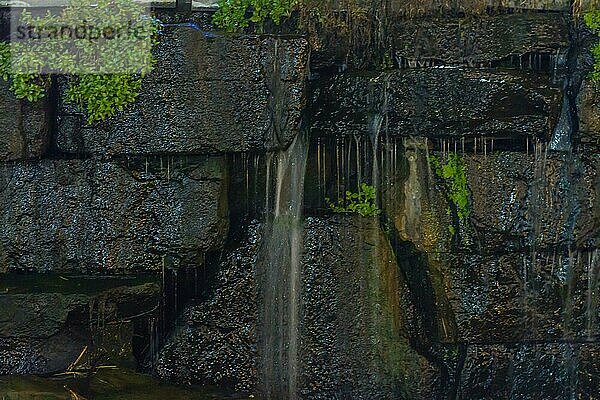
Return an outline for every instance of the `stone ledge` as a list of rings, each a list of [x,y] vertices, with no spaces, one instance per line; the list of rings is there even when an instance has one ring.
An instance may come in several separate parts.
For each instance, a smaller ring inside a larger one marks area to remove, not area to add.
[[[480,64],[487,65],[492,62],[498,62],[514,55],[519,56],[529,53],[557,56],[561,50],[565,52],[569,44],[567,23],[564,16],[560,14],[515,14],[491,16],[477,16],[461,18],[424,18],[408,19],[396,22],[393,29],[393,47],[395,57],[410,60],[431,60],[436,63],[478,66]],[[552,69],[552,64],[546,67]]]

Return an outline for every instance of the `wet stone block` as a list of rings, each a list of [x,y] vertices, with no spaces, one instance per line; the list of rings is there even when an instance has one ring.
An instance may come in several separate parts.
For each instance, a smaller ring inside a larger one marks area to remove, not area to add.
[[[4,228],[0,234],[0,271],[71,271],[101,273],[130,273],[136,271],[158,271],[183,264],[190,266],[202,264],[204,253],[220,247],[224,241],[228,227],[227,212],[227,171],[224,159],[156,157],[106,162],[91,160],[47,160],[7,165],[0,171],[0,220]]]
[[[526,340],[540,341],[569,340],[585,341],[600,335],[600,307],[596,298],[600,266],[598,250],[577,252],[523,253],[478,255],[464,255],[452,262],[448,262],[444,272],[447,293],[456,319],[457,340],[461,342],[491,344],[495,343],[518,342]]]
[[[570,398],[593,399],[597,392],[597,386],[595,391],[591,391],[592,385],[597,385],[600,372],[594,358],[598,356],[600,346],[596,343],[544,343],[538,344],[516,343],[514,344],[501,344],[489,346],[473,345],[468,346],[465,363],[461,375],[461,382],[457,398],[463,400],[521,399],[530,400],[538,399],[561,400]]]
[[[464,159],[471,201],[471,211],[470,222],[474,230],[467,235],[472,242],[472,250],[487,251],[513,249],[517,251],[534,246],[545,249],[557,246],[564,248],[597,248],[599,243],[598,230],[599,226],[600,176],[598,169],[600,164],[598,155],[541,153],[533,154],[533,149],[531,154],[507,152],[484,155],[464,155]]]
[[[596,84],[588,80],[585,80],[579,93],[578,97],[579,119],[579,133],[582,144],[592,146],[596,148],[600,145],[600,93]]]
[[[59,114],[57,148],[66,153],[110,155],[123,154],[156,154],[175,153],[196,154],[253,151],[287,147],[299,129],[301,112],[305,102],[304,90],[308,55],[307,42],[301,38],[282,39],[271,37],[219,37],[206,40],[199,31],[189,28],[174,28],[166,31],[156,50],[157,64],[155,70],[144,81],[141,93],[136,103],[118,115],[104,122],[88,125],[83,117],[70,104],[61,104]]]
[[[43,156],[47,150],[49,139],[49,122],[47,97],[35,103],[31,103],[25,100],[20,102],[9,90],[9,84],[0,79],[0,161],[8,161],[24,159],[39,158]]]
[[[511,63],[513,68],[543,69],[552,70],[559,60],[557,56],[568,47],[568,28],[563,15],[556,13],[533,14],[521,13],[517,14],[489,16],[485,15],[460,18],[422,18],[399,20],[393,25],[392,32],[394,54],[398,65],[405,67],[416,67],[422,65],[447,65],[488,66],[492,64]]]
[[[431,383],[432,366],[411,349],[405,336],[408,330],[405,318],[409,318],[406,287],[401,277],[392,249],[376,219],[353,216],[337,216],[328,218],[309,217],[305,223],[304,252],[302,259],[303,285],[300,359],[301,363],[300,390],[304,399],[396,399],[402,394],[412,399],[419,393],[426,393],[432,387],[418,387],[414,383],[420,381]]]
[[[379,135],[383,137],[390,136],[421,136],[431,138],[453,138],[486,136],[504,138],[549,137],[563,97],[560,89],[552,84],[549,77],[516,71],[506,72],[453,68],[428,68],[389,72],[372,75],[349,74],[337,75],[329,80],[325,80],[315,90],[315,101],[320,105],[315,111],[312,126],[312,135],[326,137]]]
[[[195,301],[184,309],[174,334],[168,340],[158,355],[155,367],[157,375],[166,380],[190,384],[219,385],[245,392],[254,392],[257,386],[258,372],[257,336],[258,320],[256,298],[256,271],[263,232],[263,226],[254,220],[242,232],[236,247],[229,251],[218,264],[216,279],[209,284],[212,295],[201,301]]]

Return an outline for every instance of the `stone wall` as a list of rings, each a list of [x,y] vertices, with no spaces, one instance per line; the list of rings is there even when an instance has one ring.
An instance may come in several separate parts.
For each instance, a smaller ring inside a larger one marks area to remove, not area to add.
[[[157,67],[144,81],[142,94],[134,105],[106,121],[89,125],[84,115],[64,101],[65,80],[57,76],[52,92],[36,104],[16,100],[3,82],[0,93],[0,108],[3,122],[0,129],[1,180],[0,197],[3,205],[0,217],[6,228],[0,236],[0,271],[60,271],[106,273],[162,270],[168,258],[167,267],[202,265],[205,253],[221,248],[228,232],[228,167],[224,153],[270,150],[287,146],[300,128],[301,114],[304,107],[308,49],[304,39],[249,36],[206,38],[197,30],[187,27],[166,28],[156,49]]]
[[[254,201],[267,204],[274,179],[271,150],[285,148],[302,127],[308,127],[311,144],[306,179],[306,217],[304,234],[299,385],[301,398],[363,398],[524,399],[592,398],[598,386],[599,285],[600,163],[598,156],[598,88],[588,80],[590,34],[561,13],[500,14],[391,20],[351,42],[326,42],[314,50],[308,75],[309,49],[305,39],[257,36],[205,38],[190,27],[168,30],[157,50],[159,67],[148,79],[137,104],[113,119],[89,126],[75,109],[61,101],[65,83],[58,79],[53,99],[30,105],[16,101],[4,90],[1,103],[7,123],[1,128],[0,217],[5,227],[0,236],[0,271],[131,274],[203,266],[204,289],[189,303],[174,301],[180,318],[157,357],[154,369],[160,377],[182,383],[215,384],[252,393],[257,386],[257,338],[259,334],[256,288],[262,229],[252,212],[235,209],[252,190]],[[328,216],[327,196],[334,200],[363,181],[378,188],[380,219]],[[467,178],[470,217],[460,222],[448,194],[448,185],[431,170],[431,155],[443,160],[452,152],[458,152]],[[89,307],[90,297],[15,297],[2,297],[7,309],[23,308],[27,320],[35,321],[26,303],[53,300],[60,304],[53,332],[68,324],[69,309]],[[6,349],[47,346],[25,330],[23,344],[5,341],[0,371],[31,372],[30,353],[14,356]],[[382,64],[357,62],[362,50],[379,57]],[[556,152],[548,143],[561,134],[568,147]],[[533,8],[564,8],[565,2],[531,3]],[[234,212],[241,226],[230,226],[229,215]],[[232,159],[243,159],[245,169],[239,171]],[[13,314],[0,319],[14,323]],[[310,76],[310,92],[304,86]]]

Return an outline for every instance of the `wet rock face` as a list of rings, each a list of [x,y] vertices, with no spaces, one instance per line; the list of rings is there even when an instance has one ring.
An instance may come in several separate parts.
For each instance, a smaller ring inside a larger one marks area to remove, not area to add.
[[[0,297],[0,375],[11,374],[43,374],[65,371],[84,352],[76,367],[90,367],[96,365],[117,365],[129,367],[136,367],[136,356],[142,356],[143,351],[134,348],[134,335],[148,334],[147,330],[139,331],[141,326],[147,327],[147,318],[156,317],[160,297],[158,284],[150,283],[133,286],[122,286],[94,293],[80,292],[76,289],[79,285],[95,285],[78,278],[59,278],[69,280],[72,287],[65,292],[40,292],[33,288],[24,291],[3,281]],[[37,277],[41,281],[53,278]],[[16,285],[20,284],[18,279],[14,279]]]
[[[155,371],[161,378],[177,382],[217,385],[245,392],[253,392],[257,384],[257,338],[258,320],[256,300],[256,264],[258,260],[262,234],[262,225],[254,220],[235,242],[234,246],[218,264],[216,280],[211,284],[211,295],[206,299],[197,301],[185,308],[174,333],[159,353],[155,366]]]
[[[48,103],[46,98],[34,103],[17,100],[9,90],[9,84],[0,80],[0,161],[9,161],[42,157],[47,149],[49,139],[48,134],[49,126]]]
[[[48,160],[8,165],[0,172],[0,201],[3,205],[0,217],[4,228],[0,236],[0,271],[72,271],[96,273],[119,273],[139,271],[160,271],[164,266],[173,267],[183,264],[191,266],[202,264],[203,253],[222,246],[228,228],[227,213],[226,167],[222,158],[180,158],[166,157],[105,162],[92,160]]]
[[[468,181],[471,214],[468,223],[460,226],[460,242],[453,244],[441,237],[436,246],[428,246],[423,235],[417,235],[419,224],[429,224],[425,199],[440,210],[448,201],[434,195],[441,189],[433,185],[424,191],[427,176],[421,176],[415,185],[419,188],[422,207],[399,207],[393,214],[406,217],[419,210],[403,233],[423,249],[427,263],[417,268],[426,268],[432,279],[438,306],[447,302],[450,308],[441,312],[447,326],[454,327],[451,335],[432,339],[432,346],[438,341],[461,344],[456,372],[460,377],[456,389],[458,399],[535,398],[563,399],[572,396],[588,396],[590,385],[597,384],[598,366],[594,361],[600,309],[595,298],[599,270],[598,255],[598,164],[596,155],[545,153],[536,149],[529,153],[510,152],[462,155]],[[422,290],[422,285],[412,283],[411,292]],[[408,173],[404,186],[410,183],[411,177]],[[420,329],[411,334],[418,339]]]
[[[302,399],[350,398],[355,399],[392,398],[420,393],[426,398],[434,386],[433,382],[437,369],[409,348],[406,337],[408,330],[404,314],[399,311],[400,306],[406,311],[411,306],[387,241],[380,230],[378,221],[351,217],[308,218],[305,225],[302,264],[303,287],[301,313],[298,391]],[[251,393],[257,388],[257,323],[256,276],[261,244],[261,224],[251,223],[243,238],[234,240],[237,245],[227,251],[217,270],[217,276],[207,299],[196,301],[186,307],[175,332],[160,352],[154,369],[161,378],[186,383],[216,384]],[[429,383],[417,388],[410,383],[419,380]]]
[[[509,247],[517,251],[534,246],[541,248],[561,247],[578,248],[595,248],[600,244],[597,233],[599,228],[598,209],[600,182],[599,160],[598,155],[576,155],[549,153],[544,154],[532,149],[532,154],[508,152],[488,155],[465,155],[464,159],[470,191],[472,208],[471,222],[474,228],[473,245],[481,251],[505,250]]]
[[[599,318],[600,310],[593,294],[596,289],[596,284],[588,279],[590,275],[594,280],[598,273],[597,257],[599,253],[595,250],[569,253],[514,253],[479,255],[466,255],[447,263],[444,269],[447,291],[456,319],[458,341],[484,344],[528,341],[551,342],[565,340],[586,341],[600,334]]]
[[[455,68],[433,68],[418,70],[408,70],[372,75],[337,75],[316,89],[318,106],[311,124],[316,136],[345,136],[381,133],[396,136],[423,136],[431,138],[439,138],[471,136],[512,137],[547,137],[551,132],[551,127],[558,114],[561,102],[561,91],[546,77],[516,72],[496,72]],[[380,120],[386,116],[385,124]]]
[[[372,8],[366,7],[360,15],[350,13],[355,19],[345,27],[346,20],[339,21],[345,30],[322,27],[314,54],[311,58],[311,64],[316,69],[335,65],[353,70],[371,69],[375,67],[425,67],[445,65],[462,65],[471,67],[506,66],[547,71],[553,69],[556,56],[563,55],[568,45],[568,20],[560,13],[526,13],[502,14],[502,8],[523,9],[569,10],[568,0],[550,1],[507,1],[489,0],[488,6],[499,13],[489,16],[485,11],[485,2],[467,0],[448,3],[434,1],[393,1],[372,0]],[[442,17],[442,15],[461,15],[461,17]],[[364,40],[358,41],[354,39],[359,35]]]
[[[319,192],[330,193],[332,188],[368,176],[373,165],[370,140],[379,142],[378,174],[381,205],[398,240],[393,250],[398,256],[398,267],[405,275],[408,302],[401,307],[413,348],[431,360],[417,367],[427,382],[413,398],[492,399],[589,398],[600,375],[597,358],[600,312],[597,299],[599,267],[599,178],[596,133],[597,98],[594,87],[585,81],[575,103],[580,81],[589,68],[582,43],[572,43],[566,58],[567,30],[559,15],[525,16],[509,28],[510,15],[458,21],[428,18],[414,23],[399,24],[406,33],[395,48],[401,67],[413,69],[382,73],[339,74],[315,84],[315,113],[312,122],[313,141],[318,142],[319,160]],[[452,207],[440,179],[428,167],[428,155],[458,151],[467,177],[470,217],[457,225],[445,212]],[[551,53],[557,54],[558,78],[569,68],[567,97],[561,93],[561,83],[546,74]],[[553,151],[549,143],[564,119],[570,134],[563,152]],[[504,40],[493,48],[491,37],[514,34],[514,41]],[[516,71],[520,62],[533,63],[521,66],[529,72]],[[579,133],[573,109],[578,105]],[[320,253],[335,253],[327,244]],[[326,147],[335,140],[335,150],[328,152]],[[561,108],[564,103],[571,107],[566,114]],[[470,66],[451,69],[448,64]],[[325,300],[318,310],[328,310]],[[335,326],[334,318],[324,320]]]
[[[597,88],[597,84],[590,81],[584,81],[581,92],[580,92],[578,97],[579,109],[579,126],[581,139],[582,143],[594,146],[598,146],[600,139],[600,94]]]
[[[399,271],[389,244],[380,229],[377,219],[343,216],[326,218],[307,218],[304,236],[302,313],[300,361],[300,391],[302,399],[372,399],[411,398],[422,388],[417,388],[411,383],[421,379],[420,368],[429,365],[411,350],[403,334],[408,333],[404,318],[409,306],[405,298],[405,286],[398,275]]]
[[[548,344],[500,344],[492,346],[470,345],[461,378],[464,383],[458,398],[463,399],[525,399],[529,400],[538,399],[560,400],[570,398],[593,398],[596,394],[599,381],[597,360],[599,349],[598,344],[570,343],[552,343]]]
[[[157,66],[142,85],[143,89],[136,104],[110,120],[90,126],[85,123],[83,117],[67,104],[61,105],[58,126],[57,148],[65,153],[112,155],[120,154],[209,153],[256,151],[286,147],[298,131],[305,97],[304,91],[308,48],[305,39],[282,39],[271,37],[219,37],[207,40],[200,32],[190,28],[176,28],[165,32],[156,50]]]
[[[470,216],[468,222],[459,226],[459,243],[451,242],[444,226],[448,221],[431,222],[429,213],[432,208],[439,211],[449,206],[432,177],[425,171],[414,180],[412,169],[395,185],[401,188],[412,187],[412,200],[419,200],[416,205],[400,196],[398,204],[386,199],[382,207],[403,223],[397,226],[403,239],[413,242],[422,252],[427,263],[410,265],[404,270],[413,271],[425,268],[433,283],[430,295],[435,296],[437,306],[448,305],[437,317],[433,314],[424,321],[442,317],[451,334],[430,339],[435,347],[437,342],[461,344],[459,360],[464,356],[464,364],[459,363],[455,371],[461,377],[456,386],[458,399],[532,398],[563,399],[573,393],[586,399],[590,384],[597,384],[598,366],[593,360],[599,328],[600,312],[595,294],[598,289],[599,260],[598,249],[598,163],[596,154],[564,154],[541,151],[539,146],[527,152],[491,152],[488,141],[488,154],[462,154],[468,184]],[[413,280],[409,291],[419,293],[425,286]],[[409,146],[404,150],[406,159],[419,154]],[[417,339],[423,330],[418,327],[410,334]],[[437,238],[432,242],[426,240],[430,234]],[[395,252],[406,258],[399,247]]]
[[[568,29],[562,13],[546,13],[544,14],[520,14],[458,18],[424,18],[401,20],[396,20],[392,28],[393,45],[395,61],[398,65],[407,66],[411,63],[418,64],[483,66],[487,67],[492,63],[512,62],[516,68],[520,66],[531,69],[550,69],[554,68],[550,55],[555,56],[568,47]]]

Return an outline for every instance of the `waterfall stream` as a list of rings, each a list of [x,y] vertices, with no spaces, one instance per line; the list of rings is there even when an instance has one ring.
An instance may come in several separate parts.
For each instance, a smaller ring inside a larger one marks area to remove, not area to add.
[[[303,203],[304,179],[308,145],[304,134],[298,134],[288,149],[275,154],[273,159],[276,164],[275,191],[273,210],[267,210],[266,234],[262,245],[259,278],[259,298],[263,305],[259,310],[261,321],[260,328],[259,352],[261,356],[261,382],[264,399],[296,399],[298,368],[297,358],[300,287],[300,258],[302,242],[302,223],[301,218]],[[269,177],[271,166],[267,165]]]

